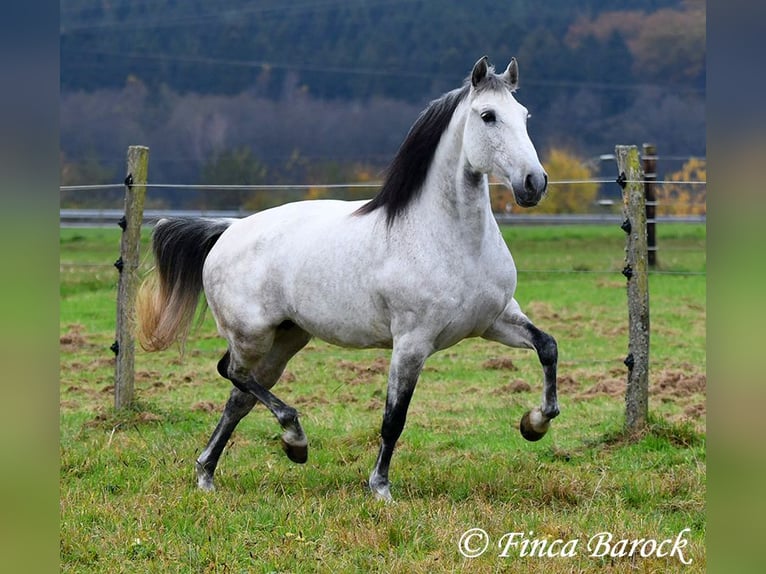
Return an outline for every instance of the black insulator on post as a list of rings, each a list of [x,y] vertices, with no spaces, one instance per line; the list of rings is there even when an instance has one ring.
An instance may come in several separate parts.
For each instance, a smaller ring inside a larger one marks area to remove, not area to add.
[[[632,267],[628,264],[623,268],[622,273],[629,281],[631,279],[633,275],[633,271]]]
[[[120,273],[122,272],[124,265],[122,257],[120,257],[115,261],[114,265]]]
[[[117,340],[116,339],[110,347],[110,349],[114,354],[115,356],[119,354],[119,344]]]

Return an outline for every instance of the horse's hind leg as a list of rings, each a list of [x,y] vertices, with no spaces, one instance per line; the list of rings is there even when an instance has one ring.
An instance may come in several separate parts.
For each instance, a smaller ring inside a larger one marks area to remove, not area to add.
[[[199,488],[203,490],[214,490],[214,473],[223,450],[239,421],[251,411],[257,400],[253,395],[241,391],[235,386],[232,390],[225,407],[224,412],[215,429],[206,447],[196,461],[196,473]]]
[[[521,420],[520,431],[523,437],[530,441],[536,441],[542,438],[548,430],[550,421],[560,414],[557,399],[557,363],[558,355],[557,344],[554,338],[536,327],[521,310],[517,302],[513,299],[503,313],[483,335],[486,339],[496,341],[515,348],[528,348],[536,350],[544,373],[544,385],[541,406],[525,413]]]
[[[285,431],[283,438],[283,447],[292,461],[305,462],[307,455],[307,442],[297,417],[295,409],[286,405],[268,391],[278,380],[290,358],[306,345],[311,338],[309,334],[291,323],[286,323],[277,327],[272,347],[257,363],[251,373],[239,374],[243,371],[232,364],[229,350],[218,364],[218,372],[235,385],[227,402],[224,412],[205,449],[197,460],[196,467],[199,488],[211,491],[214,487],[213,476],[223,450],[240,420],[246,416],[258,401],[264,402],[275,415]]]

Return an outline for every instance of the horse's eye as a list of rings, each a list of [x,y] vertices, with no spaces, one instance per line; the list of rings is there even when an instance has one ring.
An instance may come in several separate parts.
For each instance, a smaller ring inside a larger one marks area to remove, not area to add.
[[[480,116],[482,120],[486,123],[494,123],[496,120],[496,116],[494,111],[488,110],[483,112],[482,112]]]

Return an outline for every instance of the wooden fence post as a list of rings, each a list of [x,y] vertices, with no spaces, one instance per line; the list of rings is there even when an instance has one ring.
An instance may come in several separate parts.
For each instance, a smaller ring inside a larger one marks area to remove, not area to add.
[[[118,224],[123,230],[120,248],[120,258],[114,263],[119,272],[117,303],[116,341],[111,348],[116,355],[115,384],[115,409],[122,409],[132,406],[134,395],[134,363],[135,343],[134,334],[136,293],[138,288],[138,271],[140,252],[141,228],[148,173],[148,160],[149,148],[142,146],[129,146],[127,154],[127,176],[125,180],[125,213]]]
[[[650,267],[655,267],[657,263],[656,218],[656,196],[655,183],[657,179],[656,165],[657,161],[656,145],[645,142],[643,145],[642,162],[644,182],[644,192],[646,203],[647,235],[648,263]]]
[[[626,262],[623,272],[627,279],[627,285],[629,320],[629,351],[624,363],[629,368],[626,396],[626,430],[632,434],[638,433],[646,426],[648,415],[648,380],[650,327],[649,318],[649,301],[646,208],[638,150],[635,146],[616,146],[616,157],[620,176],[618,180],[623,189],[623,211],[625,218],[621,228],[627,233]]]

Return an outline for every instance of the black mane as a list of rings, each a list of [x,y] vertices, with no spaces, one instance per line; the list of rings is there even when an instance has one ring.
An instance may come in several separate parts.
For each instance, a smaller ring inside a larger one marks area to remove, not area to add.
[[[456,108],[469,92],[471,85],[467,83],[462,88],[454,90],[431,102],[418,118],[409,131],[387,171],[386,177],[381,189],[371,200],[356,211],[357,214],[368,214],[382,207],[386,209],[387,223],[390,225],[418,195],[421,190],[441,137],[449,124]]]

